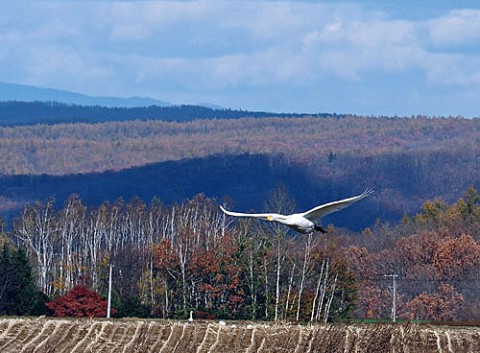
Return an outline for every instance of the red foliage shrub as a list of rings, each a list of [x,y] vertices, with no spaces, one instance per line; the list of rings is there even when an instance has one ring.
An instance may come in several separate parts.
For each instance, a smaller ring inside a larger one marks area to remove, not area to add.
[[[106,317],[107,313],[107,301],[101,298],[99,294],[85,286],[78,285],[64,295],[53,301],[47,303],[47,306],[54,311],[54,316],[61,317],[73,316],[76,317]],[[112,307],[111,314],[115,313],[115,311]]]

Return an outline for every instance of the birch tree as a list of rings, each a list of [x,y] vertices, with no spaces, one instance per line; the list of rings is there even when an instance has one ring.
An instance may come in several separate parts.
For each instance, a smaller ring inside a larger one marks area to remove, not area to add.
[[[78,259],[79,247],[79,240],[85,230],[86,216],[86,208],[81,202],[78,195],[71,195],[66,202],[63,208],[60,212],[58,224],[60,240],[60,247],[59,280],[62,282],[60,290],[62,294],[75,286],[75,276],[79,266]]]
[[[276,222],[272,222],[266,227],[267,231],[265,236],[273,237],[273,243],[275,255],[275,294],[274,317],[274,321],[278,321],[279,317],[281,286],[282,267],[285,257],[285,253],[287,246],[286,235],[287,237],[287,230],[284,225],[279,224]],[[295,203],[293,199],[289,197],[287,190],[284,185],[280,185],[270,192],[266,202],[266,209],[270,212],[275,212],[281,214],[289,214],[294,212],[295,208]]]
[[[302,243],[304,248],[303,255],[303,260],[302,265],[301,276],[298,289],[298,294],[296,314],[296,321],[300,321],[300,313],[302,301],[302,297],[305,286],[306,277],[312,268],[311,261],[311,257],[312,250],[318,243],[317,239],[312,232],[302,237]]]
[[[54,212],[54,199],[50,199],[44,204],[37,202],[32,205],[26,205],[23,210],[21,217],[14,222],[14,236],[19,239],[29,253],[33,254],[36,261],[36,268],[39,274],[38,281],[39,286],[42,291],[49,296],[53,293],[52,276],[52,271],[54,263],[54,244],[57,228]]]

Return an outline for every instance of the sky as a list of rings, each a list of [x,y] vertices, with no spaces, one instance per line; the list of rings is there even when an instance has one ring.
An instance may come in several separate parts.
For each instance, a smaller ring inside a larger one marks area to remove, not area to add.
[[[275,112],[352,114],[382,116],[410,116],[415,115],[480,117],[480,1],[447,0],[285,1],[259,0],[142,1],[72,0],[41,1],[16,0],[2,3],[0,14],[0,81],[66,90],[94,96],[149,97],[176,104],[212,104],[227,108]]]

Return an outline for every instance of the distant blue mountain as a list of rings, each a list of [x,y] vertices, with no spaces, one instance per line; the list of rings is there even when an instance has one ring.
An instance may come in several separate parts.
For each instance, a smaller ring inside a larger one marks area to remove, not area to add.
[[[172,104],[155,99],[143,97],[131,97],[127,98],[115,97],[101,97],[90,96],[62,90],[24,85],[0,82],[0,101],[12,101],[33,102],[37,101],[44,102],[55,102],[88,106],[123,107],[163,106],[169,106]]]

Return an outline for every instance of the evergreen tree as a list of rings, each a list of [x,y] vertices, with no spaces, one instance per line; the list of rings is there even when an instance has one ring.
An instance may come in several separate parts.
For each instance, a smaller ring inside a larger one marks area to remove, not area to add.
[[[28,259],[23,249],[12,249],[8,244],[4,244],[0,257],[0,314],[5,315],[37,315],[46,314],[47,310],[45,303],[47,300],[46,296],[41,293],[36,286]]]

